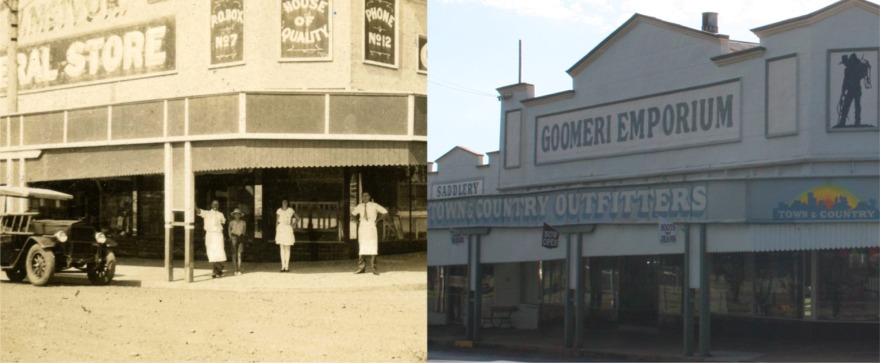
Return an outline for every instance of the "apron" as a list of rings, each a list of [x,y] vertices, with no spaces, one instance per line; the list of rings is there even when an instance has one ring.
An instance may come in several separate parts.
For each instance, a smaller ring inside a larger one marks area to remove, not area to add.
[[[208,231],[205,238],[206,250],[209,262],[225,262],[227,258],[225,251],[224,240],[222,231]]]

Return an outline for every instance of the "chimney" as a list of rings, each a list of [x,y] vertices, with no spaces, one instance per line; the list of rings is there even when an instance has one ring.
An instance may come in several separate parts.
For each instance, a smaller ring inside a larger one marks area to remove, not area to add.
[[[714,12],[704,12],[702,15],[702,31],[718,34],[718,14]]]

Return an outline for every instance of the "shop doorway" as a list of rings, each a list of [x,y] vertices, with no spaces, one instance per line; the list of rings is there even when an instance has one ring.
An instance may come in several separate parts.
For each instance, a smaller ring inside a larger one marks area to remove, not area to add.
[[[468,286],[467,277],[467,265],[448,266],[448,285],[446,305],[446,319],[449,324],[464,324],[465,321]]]
[[[618,323],[622,326],[647,327],[656,327],[658,323],[658,298],[657,294],[658,278],[658,273],[660,266],[660,259],[656,256],[630,256],[618,258],[620,269],[620,302],[618,314]]]

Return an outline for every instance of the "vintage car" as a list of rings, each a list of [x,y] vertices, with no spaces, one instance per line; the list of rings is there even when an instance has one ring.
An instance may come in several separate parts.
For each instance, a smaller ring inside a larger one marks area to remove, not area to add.
[[[86,272],[90,281],[97,285],[108,285],[114,277],[116,261],[113,249],[117,243],[83,220],[39,219],[39,212],[33,212],[31,206],[58,200],[72,200],[71,195],[50,190],[37,188],[0,186],[0,267],[12,282],[19,282],[27,278],[32,285],[45,286],[56,272]]]

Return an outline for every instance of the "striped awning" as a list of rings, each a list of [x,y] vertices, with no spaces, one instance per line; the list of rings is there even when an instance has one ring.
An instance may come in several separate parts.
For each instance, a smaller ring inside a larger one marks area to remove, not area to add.
[[[318,167],[421,165],[426,164],[427,158],[426,142],[371,141],[353,140],[349,141],[325,140],[229,140],[193,143],[193,168],[195,172],[204,171],[244,169],[251,168]]]
[[[711,225],[707,230],[707,249],[710,253],[723,252],[761,252],[851,248],[874,247],[880,245],[879,224],[870,222],[851,223],[824,223],[721,225]]]
[[[427,160],[426,142],[350,140],[224,140],[192,142],[193,172],[259,168],[372,166],[425,165]],[[82,179],[89,179],[164,173],[164,144],[150,144],[68,149],[57,149],[45,150],[39,158],[25,160],[27,182]],[[174,143],[175,148],[180,147],[182,143]],[[7,167],[4,161],[3,170]]]
[[[133,145],[68,149],[56,149],[44,150],[39,158],[25,160],[25,174],[28,182],[60,180],[87,179],[150,174],[161,174],[164,170],[164,150],[161,144]]]

